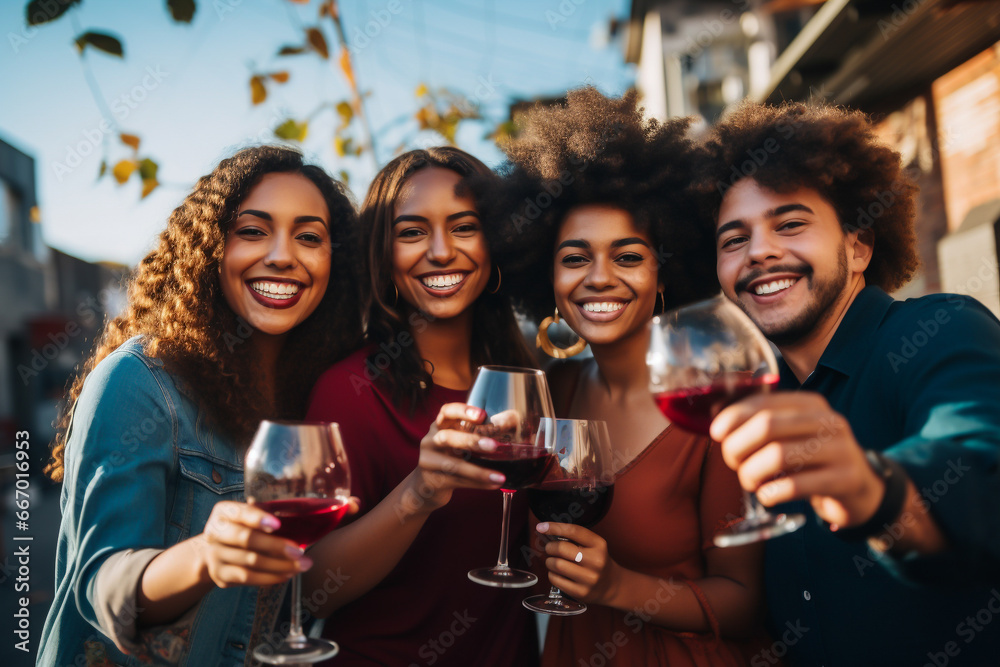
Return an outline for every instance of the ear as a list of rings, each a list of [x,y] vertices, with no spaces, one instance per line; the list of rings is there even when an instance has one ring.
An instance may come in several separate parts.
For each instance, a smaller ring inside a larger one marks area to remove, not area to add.
[[[854,273],[861,274],[867,269],[872,259],[874,248],[874,232],[870,229],[860,229],[847,234],[846,246],[849,269]]]

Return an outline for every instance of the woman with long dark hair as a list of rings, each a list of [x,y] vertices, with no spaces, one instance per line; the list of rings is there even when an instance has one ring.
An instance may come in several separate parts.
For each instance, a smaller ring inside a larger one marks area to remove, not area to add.
[[[95,350],[72,385],[48,473],[63,484],[55,598],[42,634],[38,665],[109,664],[162,661],[172,664],[243,664],[247,654],[272,628],[286,581],[312,564],[293,542],[268,534],[278,526],[277,518],[243,502],[243,458],[257,424],[264,418],[301,418],[308,390],[322,369],[358,345],[361,332],[353,261],[342,249],[352,246],[356,215],[344,188],[318,167],[305,164],[299,151],[265,145],[240,151],[204,177],[171,216],[156,248],[143,259],[129,283],[127,309],[107,324]]]
[[[394,159],[375,177],[361,211],[364,307],[367,317],[367,345],[323,374],[314,390],[308,417],[339,422],[352,465],[353,493],[360,498],[363,515],[321,540],[310,553],[320,566],[306,576],[305,589],[318,615],[328,615],[325,634],[340,643],[341,653],[331,665],[409,665],[418,660],[437,665],[530,665],[538,660],[533,617],[521,608],[518,594],[469,582],[466,571],[495,559],[501,507],[495,492],[504,476],[466,462],[454,450],[479,447],[476,437],[458,429],[459,422],[483,419],[482,411],[463,404],[478,364],[534,365],[502,290],[502,269],[492,261],[480,210],[466,186],[469,180],[496,180],[486,165],[459,149],[446,147],[412,151]],[[513,513],[511,540],[525,542],[527,509],[522,500]]]

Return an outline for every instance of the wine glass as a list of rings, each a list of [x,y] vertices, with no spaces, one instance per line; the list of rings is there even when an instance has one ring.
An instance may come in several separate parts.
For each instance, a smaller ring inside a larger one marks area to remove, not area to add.
[[[272,534],[292,540],[304,549],[336,527],[347,511],[350,495],[350,471],[338,424],[322,422],[285,422],[264,420],[260,424],[246,457],[245,468],[245,488],[248,502],[276,516],[282,524]],[[301,624],[301,574],[292,579],[292,621],[288,636],[276,647],[266,644],[256,647],[253,654],[256,659],[266,664],[314,663],[335,656],[339,649],[335,642],[305,636]]]
[[[540,437],[547,437],[546,431],[553,431],[553,461],[543,479],[538,485],[527,490],[529,507],[539,520],[573,524],[588,528],[594,527],[607,513],[613,500],[615,472],[607,425],[605,421],[543,418],[540,427]],[[522,601],[523,606],[533,611],[560,616],[577,615],[587,610],[587,604],[564,597],[558,587],[552,586],[548,595],[531,596]],[[554,537],[558,540],[567,540],[562,537]]]
[[[664,314],[653,319],[647,361],[650,374],[650,388],[660,409],[667,418],[684,429],[707,436],[714,417],[728,405],[757,392],[768,392],[778,381],[777,362],[766,339],[749,318],[725,296],[720,295]],[[720,547],[738,546],[779,536],[796,530],[804,524],[803,514],[772,514],[766,511],[754,494],[744,491],[744,519],[733,527],[716,535],[713,542]]]
[[[503,513],[499,554],[496,566],[475,569],[468,572],[470,580],[483,585],[505,588],[526,588],[537,582],[537,577],[531,572],[510,568],[507,561],[510,508],[511,498],[516,490],[535,484],[542,478],[551,459],[551,437],[538,438],[541,419],[555,417],[545,373],[536,369],[497,366],[482,366],[478,370],[467,400],[469,405],[483,409],[486,413],[486,420],[480,425],[468,425],[467,429],[481,436],[492,438],[499,444],[492,452],[465,452],[464,457],[474,464],[498,471],[506,476],[503,488]]]

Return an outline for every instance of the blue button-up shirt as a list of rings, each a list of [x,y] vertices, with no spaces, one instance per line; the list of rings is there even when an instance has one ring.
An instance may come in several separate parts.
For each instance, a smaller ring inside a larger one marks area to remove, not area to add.
[[[766,543],[766,583],[770,630],[776,642],[769,654],[758,656],[758,665],[774,664],[781,655],[792,665],[861,666],[913,665],[939,667],[1000,665],[1000,322],[976,300],[956,295],[937,295],[897,302],[876,287],[867,287],[856,297],[811,375],[801,384],[782,362],[780,388],[816,391],[847,419],[861,447],[885,452],[902,464],[951,544],[949,552],[940,556],[893,559],[873,553],[865,543],[847,543],[831,534],[806,502],[789,503],[781,509],[806,513],[809,520],[801,530]],[[821,448],[824,432],[820,428],[814,445]]]

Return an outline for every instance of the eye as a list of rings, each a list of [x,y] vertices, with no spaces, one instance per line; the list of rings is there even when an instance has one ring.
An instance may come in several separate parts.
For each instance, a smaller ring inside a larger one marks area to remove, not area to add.
[[[745,242],[748,240],[746,236],[733,236],[723,241],[720,247],[724,249],[727,248],[735,248],[736,246]]]
[[[804,226],[804,222],[796,220],[792,220],[783,223],[779,225],[778,230],[781,231],[792,230],[799,227]]]
[[[264,231],[254,227],[244,227],[235,231],[235,234],[241,237],[247,238],[262,237],[267,235]]]
[[[573,267],[581,265],[587,262],[588,258],[578,254],[564,256],[560,261],[561,264],[565,266]]]
[[[641,263],[645,258],[640,254],[632,252],[628,252],[621,255],[619,255],[616,259],[617,262],[625,264],[632,264]]]
[[[297,238],[308,243],[317,244],[322,243],[323,239],[319,234],[311,232],[300,234]]]
[[[397,238],[403,238],[410,239],[425,235],[424,230],[417,228],[406,228],[397,233]]]
[[[479,227],[478,223],[470,222],[460,224],[453,229],[453,233],[467,236],[475,233],[479,231]]]

